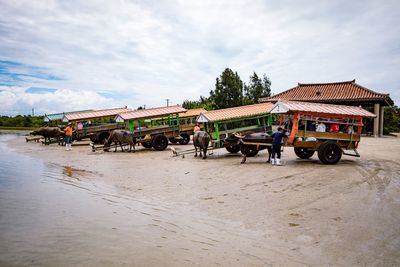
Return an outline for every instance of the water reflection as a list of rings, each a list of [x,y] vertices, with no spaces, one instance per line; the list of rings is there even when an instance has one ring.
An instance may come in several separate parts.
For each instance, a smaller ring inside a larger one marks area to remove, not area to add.
[[[71,177],[72,177],[73,172],[71,171],[73,170],[71,166],[64,166],[63,172],[66,176]]]
[[[260,245],[269,243],[264,240],[253,247],[255,240],[263,236],[259,233],[246,232],[243,228],[238,231],[236,224],[210,218],[203,214],[197,213],[183,203],[166,203],[154,197],[150,200],[137,196],[134,191],[118,191],[112,186],[98,182],[96,178],[98,174],[76,169],[70,166],[62,166],[46,163],[41,160],[12,152],[3,142],[17,137],[0,135],[0,266],[113,266],[117,265],[140,266],[176,266],[199,265],[207,266],[216,265],[237,265],[245,260],[246,265],[262,265],[268,261],[265,256],[267,248]]]

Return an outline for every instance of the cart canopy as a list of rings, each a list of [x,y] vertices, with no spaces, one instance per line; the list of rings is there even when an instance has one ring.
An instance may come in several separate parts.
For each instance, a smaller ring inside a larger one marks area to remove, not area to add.
[[[181,106],[175,105],[176,106],[161,107],[145,109],[131,111],[120,113],[116,115],[115,120],[118,122],[123,122],[127,120],[131,120],[147,118],[151,118],[170,115],[173,114],[178,114],[182,112],[186,112],[186,109],[182,108]]]
[[[331,104],[315,103],[309,102],[287,101],[279,101],[273,105],[267,112],[268,113],[276,114],[277,113],[283,114],[284,113],[288,114],[292,114],[297,112],[320,115],[340,116],[353,117],[376,117],[376,115],[360,107],[354,106],[337,105]]]
[[[64,122],[77,121],[82,121],[92,119],[104,118],[109,117],[113,117],[118,114],[122,112],[125,112],[131,110],[125,106],[126,107],[120,108],[116,108],[97,110],[85,111],[81,112],[67,113],[63,116],[63,120]]]
[[[200,115],[197,121],[201,123],[210,122],[214,122],[234,120],[244,118],[248,118],[256,116],[266,115],[266,111],[272,107],[272,103],[267,102],[267,103],[256,104],[236,107],[229,108],[209,111],[204,112],[200,113]]]

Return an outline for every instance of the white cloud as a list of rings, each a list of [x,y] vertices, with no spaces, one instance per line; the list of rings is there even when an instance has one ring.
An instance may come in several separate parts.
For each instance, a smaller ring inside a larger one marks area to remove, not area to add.
[[[196,99],[201,95],[207,95],[225,67],[229,67],[238,72],[245,82],[254,70],[261,76],[264,72],[271,78],[273,91],[277,93],[294,86],[299,82],[325,82],[356,79],[358,83],[371,89],[390,94],[397,104],[400,100],[398,75],[400,50],[398,46],[400,33],[398,16],[400,4],[396,1],[365,1],[359,2],[335,1],[180,1],[17,1],[6,0],[0,3],[0,60],[8,60],[42,68],[63,80],[31,80],[17,84],[22,88],[36,86],[60,89],[56,93],[38,96],[15,90],[11,92],[17,101],[6,109],[18,110],[20,105],[31,105],[38,106],[46,103],[46,110],[64,111],[100,107],[110,104],[136,107],[141,105],[156,106],[165,104],[165,99],[169,98],[175,103],[181,103],[185,98]],[[70,103],[59,101],[53,107],[54,97],[75,99],[74,95],[82,96]],[[116,98],[108,100],[96,92],[113,92]],[[94,101],[77,101],[86,98],[95,99]],[[9,90],[0,95],[10,94]],[[52,100],[46,102],[46,96]]]

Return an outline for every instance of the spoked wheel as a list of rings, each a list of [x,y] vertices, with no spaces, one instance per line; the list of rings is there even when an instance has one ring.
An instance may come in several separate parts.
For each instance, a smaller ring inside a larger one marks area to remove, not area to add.
[[[297,156],[302,159],[308,159],[313,156],[315,152],[314,150],[310,150],[306,148],[301,148],[298,147],[294,148],[294,151]]]
[[[186,133],[182,133],[180,136],[183,138],[179,140],[179,144],[183,145],[187,145],[190,141],[190,135]]]
[[[246,155],[248,157],[253,157],[257,155],[259,151],[259,150],[255,149],[257,148],[253,146],[250,146],[242,145],[240,149],[242,154]]]
[[[229,146],[225,147],[228,152],[233,153],[238,153],[240,150],[240,146],[238,145],[231,145],[233,146]]]
[[[146,142],[142,142],[141,145],[146,148],[152,148],[153,144],[152,146],[152,141],[148,141]]]
[[[320,145],[318,152],[318,156],[321,162],[325,164],[335,164],[340,160],[342,155],[342,151],[340,147],[336,142],[330,141],[326,141]]]
[[[153,146],[155,150],[160,151],[165,150],[168,145],[168,138],[163,135],[158,135],[154,138],[153,142]]]

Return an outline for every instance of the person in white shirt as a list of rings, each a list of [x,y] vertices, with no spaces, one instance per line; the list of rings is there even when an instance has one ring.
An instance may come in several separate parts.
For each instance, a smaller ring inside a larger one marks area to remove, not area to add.
[[[319,123],[317,119],[316,133],[317,132],[326,132],[326,127],[324,123],[320,122]]]

